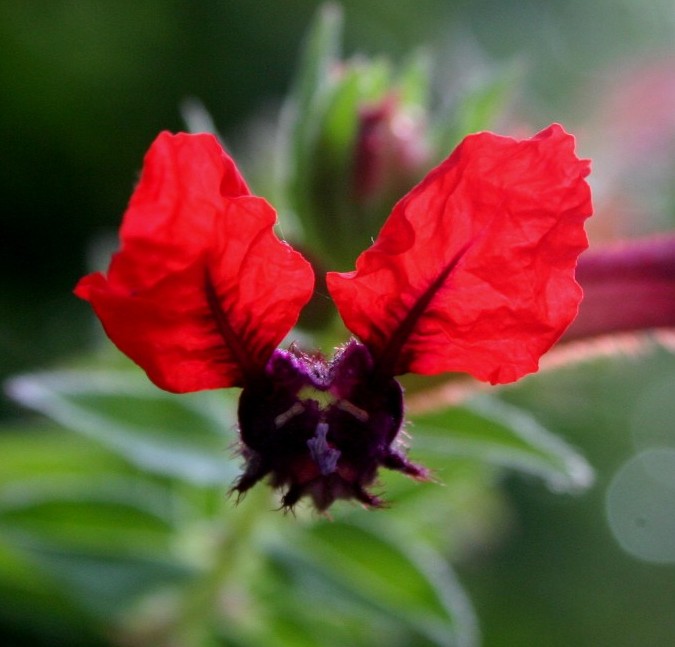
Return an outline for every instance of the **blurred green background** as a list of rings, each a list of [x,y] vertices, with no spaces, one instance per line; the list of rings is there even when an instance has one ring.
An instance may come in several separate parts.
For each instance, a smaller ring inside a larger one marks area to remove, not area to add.
[[[148,145],[161,129],[184,129],[179,107],[188,98],[197,97],[206,107],[246,173],[258,121],[273,117],[290,83],[302,38],[320,3],[296,0],[220,1],[44,1],[0,0],[0,156],[2,160],[0,287],[0,377],[51,366],[77,357],[92,347],[97,333],[89,309],[70,294],[77,279],[90,268],[101,240],[116,230]],[[654,559],[624,551],[610,522],[638,449],[675,448],[671,403],[675,360],[657,344],[638,355],[591,361],[527,380],[520,386],[503,390],[502,399],[531,411],[540,422],[578,448],[598,472],[591,492],[577,496],[555,494],[535,480],[497,474],[486,477],[499,514],[483,529],[466,530],[454,560],[461,582],[472,599],[485,646],[562,645],[665,647],[675,643],[675,557]],[[552,0],[523,2],[428,0],[344,1],[346,54],[385,55],[397,62],[422,45],[431,52],[438,95],[459,95],[496,69],[518,69],[517,82],[500,124],[511,132],[531,133],[557,120],[577,135],[580,155],[594,158],[593,184],[597,214],[590,231],[593,242],[673,229],[675,218],[675,8],[672,0]],[[100,633],[73,639],[55,636],[53,622],[60,615],[50,607],[44,627],[35,627],[30,615],[5,609],[6,644],[100,644]],[[6,397],[0,407],[9,438],[26,413]],[[672,526],[659,517],[666,542],[675,542]],[[386,630],[375,644],[398,644]],[[643,441],[650,424],[659,443]]]
[[[138,2],[25,2],[5,0],[0,4],[1,82],[2,232],[0,371],[5,374],[80,349],[88,320],[87,309],[67,294],[86,267],[87,246],[101,233],[114,230],[127,201],[145,150],[159,130],[183,128],[178,106],[188,97],[198,97],[208,108],[233,149],[242,144],[250,118],[273,110],[289,85],[301,38],[319,3],[294,0],[249,3],[221,1],[186,2],[162,0]],[[384,54],[398,61],[414,47],[428,46],[434,54],[438,83],[460,88],[496,63],[516,62],[525,68],[513,120],[531,132],[557,119],[579,134],[582,155],[614,148],[616,131],[596,132],[596,126],[607,125],[606,100],[623,72],[629,72],[640,61],[672,54],[673,6],[668,0],[609,2],[458,2],[435,0],[377,2],[346,2],[346,53]],[[602,191],[609,175],[596,161],[596,190]]]

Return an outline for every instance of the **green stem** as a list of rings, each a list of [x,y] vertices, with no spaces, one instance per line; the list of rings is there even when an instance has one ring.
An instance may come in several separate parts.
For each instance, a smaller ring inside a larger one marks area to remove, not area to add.
[[[177,609],[174,617],[162,630],[157,645],[163,647],[209,647],[216,644],[213,628],[218,615],[228,614],[219,604],[228,588],[238,591],[246,589],[246,578],[242,576],[242,564],[246,562],[245,553],[250,551],[253,537],[266,512],[270,510],[270,492],[264,488],[257,488],[248,495],[246,500],[231,514],[220,513],[213,521],[212,531],[216,538],[217,545],[213,548],[213,560],[211,566],[184,591],[181,607]],[[230,627],[240,620],[233,617]],[[223,505],[232,505],[232,500],[226,500]]]

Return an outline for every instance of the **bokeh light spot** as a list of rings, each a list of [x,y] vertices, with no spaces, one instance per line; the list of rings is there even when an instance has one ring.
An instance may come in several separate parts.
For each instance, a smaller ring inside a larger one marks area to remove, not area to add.
[[[675,449],[665,448],[654,448],[645,451],[628,460],[616,473],[607,491],[606,500],[606,511],[610,527],[615,538],[625,551],[641,560],[657,563],[675,563]]]

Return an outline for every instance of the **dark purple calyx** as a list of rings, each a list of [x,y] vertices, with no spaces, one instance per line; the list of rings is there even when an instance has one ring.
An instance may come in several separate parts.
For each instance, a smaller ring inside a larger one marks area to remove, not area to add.
[[[394,469],[420,480],[427,478],[427,470],[409,461],[397,440],[403,419],[403,400],[401,386],[393,377],[383,377],[373,370],[373,360],[367,348],[354,339],[336,352],[332,360],[327,361],[321,356],[309,356],[294,348],[275,351],[268,364],[263,378],[245,387],[241,394],[238,411],[242,454],[246,461],[245,470],[232,489],[241,495],[266,476],[273,487],[284,489],[282,505],[289,510],[304,496],[309,497],[320,512],[326,509],[337,499],[355,499],[369,507],[379,507],[383,502],[365,489],[375,481],[379,467]]]

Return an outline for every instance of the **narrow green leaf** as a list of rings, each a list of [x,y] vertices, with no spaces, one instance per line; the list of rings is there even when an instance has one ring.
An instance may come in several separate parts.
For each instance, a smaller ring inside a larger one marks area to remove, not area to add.
[[[98,441],[144,470],[181,478],[197,484],[229,483],[237,473],[229,447],[235,437],[236,416],[234,399],[230,396],[212,392],[175,396],[156,389],[136,372],[56,371],[18,376],[7,384],[7,393],[23,405],[38,411],[65,426]]]
[[[307,173],[310,169],[309,159],[313,145],[317,138],[326,98],[331,86],[331,78],[340,53],[342,29],[342,12],[338,4],[327,4],[320,9],[308,32],[298,66],[298,70],[292,86],[291,92],[282,112],[280,127],[281,135],[281,148],[278,154],[279,173],[282,177],[281,183],[288,188],[287,199],[304,225],[311,239],[312,233],[311,207],[308,203]]]
[[[38,568],[59,583],[68,596],[86,611],[110,621],[115,615],[128,609],[141,596],[164,586],[176,585],[194,574],[192,570],[176,561],[155,557],[127,555],[87,551],[77,551],[42,541],[28,545],[28,552],[31,560]]]
[[[475,397],[463,406],[425,414],[411,416],[412,425],[410,430],[414,437],[415,452],[440,457],[452,457],[469,456],[497,465],[514,469],[541,477],[553,490],[564,491],[582,490],[590,486],[594,478],[592,469],[584,457],[558,437],[543,427],[527,411],[505,404],[494,397]]]
[[[402,105],[406,107],[417,107],[426,109],[429,99],[430,91],[431,69],[431,60],[429,54],[426,50],[417,50],[404,64],[398,75],[397,84]]]
[[[174,517],[179,517],[179,501],[167,490],[144,479],[120,476],[108,472],[92,477],[45,476],[23,479],[0,488],[0,533],[21,539],[29,537],[47,537],[60,544],[77,545],[122,553],[144,551],[151,555],[161,551],[168,551],[174,530]]]
[[[217,137],[222,143],[224,141],[217,129],[214,119],[207,108],[199,98],[195,97],[187,97],[179,104],[181,116],[187,128],[190,133],[210,133]]]
[[[446,157],[466,135],[492,128],[519,86],[522,71],[519,65],[499,67],[485,78],[478,81],[464,91],[457,101],[453,102],[447,111],[437,119],[431,141],[437,142],[440,157]]]
[[[292,90],[292,99],[297,107],[298,113],[302,114],[311,107],[324,88],[331,68],[339,58],[341,47],[341,40],[343,23],[342,10],[338,4],[328,3],[321,7],[307,33]],[[302,124],[298,123],[297,127],[301,128]]]
[[[0,436],[0,557],[0,604],[6,598],[35,609],[40,623],[61,623],[61,616],[65,618],[63,630],[83,622],[82,613],[102,618],[109,622],[117,612],[127,609],[139,596],[161,587],[180,583],[194,572],[175,553],[176,539],[186,519],[193,520],[196,514],[187,501],[175,492],[175,483],[140,475],[124,461],[95,444],[64,430],[56,432],[26,428],[4,428]],[[31,614],[22,610],[18,617],[19,622],[29,622]]]
[[[78,476],[88,477],[112,471],[119,473],[129,469],[126,462],[97,443],[93,442],[69,432],[64,428],[46,419],[40,419],[37,424],[33,421],[29,424],[3,425],[0,429],[0,488],[7,483],[11,483],[32,477],[63,476],[73,477]]]
[[[326,581],[333,595],[363,605],[372,612],[386,615],[390,620],[433,645],[452,646],[466,646],[475,644],[475,634],[469,606],[447,563],[430,549],[417,545],[405,545],[394,541],[394,534],[384,536],[386,530],[379,531],[345,522],[335,522],[331,524],[318,524],[296,541],[294,550],[280,548],[272,555],[281,563],[306,575],[309,571],[320,581]]]
[[[89,618],[74,604],[64,594],[49,575],[41,572],[20,552],[0,538],[0,624],[5,628],[9,627],[16,628],[23,634],[40,637],[40,644],[71,645],[75,647],[103,644],[95,638],[95,629],[88,622]]]

